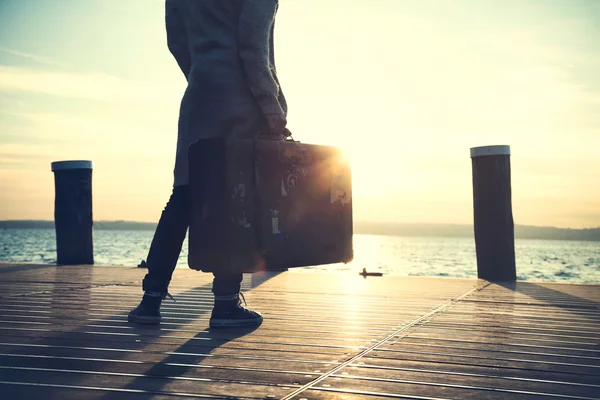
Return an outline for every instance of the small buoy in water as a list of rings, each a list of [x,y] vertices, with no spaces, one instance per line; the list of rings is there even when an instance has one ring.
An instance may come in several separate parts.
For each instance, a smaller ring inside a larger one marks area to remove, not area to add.
[[[362,272],[361,272],[358,274],[364,277],[371,276],[380,276],[384,275],[380,272],[368,272],[367,273],[366,268],[363,268]]]

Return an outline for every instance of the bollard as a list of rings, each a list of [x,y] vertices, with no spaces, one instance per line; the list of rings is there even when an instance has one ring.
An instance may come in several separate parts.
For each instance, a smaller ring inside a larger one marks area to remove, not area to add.
[[[474,216],[474,227],[477,261],[478,278],[493,281],[516,281],[516,269],[514,243],[514,224],[512,211],[511,188],[510,146],[486,146],[471,148],[473,184]]]
[[[66,161],[52,162],[51,167],[55,177],[55,207],[54,211],[57,249],[57,265],[94,264],[92,231],[93,227],[92,202],[92,161],[75,161]]]

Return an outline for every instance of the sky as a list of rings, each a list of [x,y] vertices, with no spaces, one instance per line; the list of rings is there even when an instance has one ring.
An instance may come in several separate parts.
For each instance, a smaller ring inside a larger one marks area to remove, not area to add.
[[[289,106],[289,126],[297,141],[340,146],[351,160],[353,172],[354,219],[364,221],[470,224],[474,218],[470,147],[510,144],[514,219],[517,224],[579,228],[600,227],[600,0],[281,0],[275,30],[275,55],[279,78]],[[163,0],[0,0],[0,219],[53,219],[54,186],[50,163],[57,160],[88,159],[93,161],[94,220],[157,221],[171,191],[178,109],[186,82],[166,46]]]

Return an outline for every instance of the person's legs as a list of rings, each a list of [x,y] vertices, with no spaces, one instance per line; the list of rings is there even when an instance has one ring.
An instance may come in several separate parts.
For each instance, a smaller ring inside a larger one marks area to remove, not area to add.
[[[240,292],[243,273],[225,272],[219,269],[219,265],[214,265],[214,277],[212,291],[215,297],[214,306],[209,325],[213,328],[224,328],[257,325],[262,322],[262,316],[258,313],[245,309],[240,300]],[[225,176],[215,173],[219,165],[205,167],[209,174],[204,178],[203,182],[205,193],[204,198],[203,221],[210,227],[216,227],[223,226],[222,217],[228,213],[227,199],[215,194],[219,193]],[[222,230],[218,234],[215,230],[214,243],[217,249],[224,247],[218,242],[229,239],[226,231]]]
[[[261,324],[263,319],[262,314],[248,309],[243,306],[240,297],[241,293],[240,288],[243,274],[222,275],[215,271],[214,275],[213,286],[212,290],[215,297],[215,301],[210,320],[210,328],[227,328],[253,326]]]
[[[161,301],[168,295],[168,287],[177,264],[188,227],[191,204],[188,185],[174,186],[173,192],[161,216],[152,242],[146,262],[148,271],[143,281],[142,287],[145,293],[140,304],[130,312],[128,317],[129,321],[141,324],[159,324],[161,319],[160,312]],[[223,274],[216,271],[214,275],[212,291],[215,297],[215,302],[210,321],[210,327],[224,328],[257,325],[261,323],[263,318],[260,313],[249,310],[242,306],[240,299],[240,290],[243,277],[242,273],[236,274]]]
[[[215,296],[227,296],[236,295],[240,292],[243,275],[241,274],[223,275],[216,272],[212,274],[214,275],[212,291]]]
[[[142,287],[145,293],[140,304],[130,312],[128,317],[129,321],[145,324],[158,324],[161,318],[159,310],[161,302],[168,294],[168,287],[178,260],[189,224],[190,203],[188,186],[175,186],[170,198],[162,214],[153,238],[146,263],[148,271],[143,281]]]
[[[143,290],[147,292],[157,292],[162,294],[166,294],[174,270],[178,261],[189,224],[190,205],[189,188],[187,185],[173,187],[173,192],[161,216],[148,254],[147,261],[148,272],[143,281]]]

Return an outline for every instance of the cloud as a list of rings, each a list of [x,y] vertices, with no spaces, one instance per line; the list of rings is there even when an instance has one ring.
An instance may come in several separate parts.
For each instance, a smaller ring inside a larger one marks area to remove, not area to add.
[[[4,47],[0,47],[0,52],[27,59],[43,65],[57,67],[67,69],[72,69],[69,65],[59,62],[43,57],[23,52],[10,49]]]
[[[26,130],[22,131],[22,139],[16,143],[0,143],[0,158],[5,155],[18,156],[26,156],[31,154],[42,157],[90,157],[95,158],[107,156],[112,157],[131,157],[136,160],[150,158],[163,162],[166,159],[171,160],[173,153],[164,149],[175,150],[176,132],[175,126],[170,126],[164,121],[160,123],[150,118],[146,121],[138,114],[130,116],[117,116],[107,113],[108,118],[104,118],[100,115],[70,114],[66,113],[22,113],[14,114],[31,121],[31,126]],[[158,114],[160,110],[156,110],[154,114]],[[176,122],[176,117],[171,119]]]
[[[171,102],[175,99],[179,99],[184,91],[180,81],[140,81],[128,80],[98,72],[84,72],[86,73],[42,70],[20,67],[0,66],[0,92],[30,92],[86,100],[98,100],[108,102],[132,101],[137,102]]]

